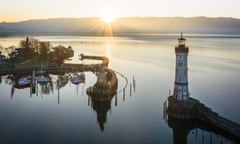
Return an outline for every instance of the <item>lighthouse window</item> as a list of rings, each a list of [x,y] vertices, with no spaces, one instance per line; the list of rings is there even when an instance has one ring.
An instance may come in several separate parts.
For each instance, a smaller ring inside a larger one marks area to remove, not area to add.
[[[178,66],[182,67],[180,66],[182,66],[184,65],[180,62],[179,61]]]

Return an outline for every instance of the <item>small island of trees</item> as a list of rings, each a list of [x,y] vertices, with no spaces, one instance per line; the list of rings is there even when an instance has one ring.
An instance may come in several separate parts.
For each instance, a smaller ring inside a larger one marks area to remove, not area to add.
[[[63,64],[65,60],[71,57],[73,57],[74,53],[70,45],[68,48],[61,45],[54,47],[50,44],[50,42],[43,41],[39,41],[39,40],[27,37],[25,40],[20,41],[19,48],[12,46],[5,49],[9,49],[8,51],[8,55],[3,55],[1,51],[0,52],[0,64],[1,68],[12,68],[16,65],[44,65],[57,66]]]

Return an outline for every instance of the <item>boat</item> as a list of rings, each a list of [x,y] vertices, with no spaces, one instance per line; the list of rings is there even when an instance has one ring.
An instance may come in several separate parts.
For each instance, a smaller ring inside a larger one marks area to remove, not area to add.
[[[70,77],[70,81],[74,84],[78,84],[86,82],[85,81],[85,75],[86,74],[82,73],[80,75],[76,73],[75,73]]]
[[[27,85],[31,84],[31,80],[30,77],[23,77],[18,80],[18,85],[21,86]]]
[[[31,76],[27,76],[29,77],[23,77],[19,78],[14,86],[16,88],[21,88],[19,89],[30,87],[31,85],[32,79],[31,81]]]
[[[41,84],[45,84],[51,81],[50,80],[48,77],[42,76],[36,81]]]

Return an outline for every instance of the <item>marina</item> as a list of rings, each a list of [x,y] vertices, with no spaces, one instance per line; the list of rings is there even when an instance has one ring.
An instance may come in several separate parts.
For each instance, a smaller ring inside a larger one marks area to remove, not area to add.
[[[52,141],[59,142],[61,138],[66,136],[67,141],[76,142],[78,137],[76,133],[83,135],[92,135],[99,138],[97,142],[87,137],[80,138],[78,142],[83,142],[98,143],[96,142],[122,143],[127,141],[118,138],[110,139],[107,136],[113,137],[122,135],[126,140],[135,143],[185,143],[221,143],[226,144],[239,143],[239,136],[234,134],[238,127],[238,113],[235,108],[238,98],[233,96],[237,94],[238,79],[236,77],[238,68],[235,67],[238,61],[233,61],[222,59],[213,58],[209,56],[204,56],[205,53],[215,55],[210,48],[215,47],[206,39],[193,39],[187,37],[189,48],[189,52],[188,69],[191,75],[188,78],[188,100],[183,103],[175,100],[174,89],[180,86],[185,78],[180,75],[175,78],[179,81],[174,80],[174,73],[176,73],[176,65],[180,67],[184,66],[184,61],[179,66],[174,57],[176,37],[167,40],[156,42],[140,41],[140,42],[132,40],[124,41],[120,38],[108,44],[101,39],[96,43],[96,39],[92,38],[94,42],[88,45],[85,42],[84,37],[81,37],[81,44],[71,43],[73,49],[75,54],[67,63],[55,65],[51,64],[18,64],[13,68],[1,71],[1,81],[0,88],[3,94],[1,97],[2,107],[1,112],[4,116],[1,122],[5,127],[9,127],[8,123],[16,126],[19,121],[9,120],[9,116],[12,119],[22,119],[23,125],[12,129],[16,131],[22,128],[28,129],[30,131],[35,130],[37,135],[32,134],[34,139],[44,143],[41,139],[45,133],[51,134],[53,127],[58,126],[58,131],[54,131]],[[31,84],[21,88],[13,87],[20,78],[29,78]],[[206,41],[209,47],[203,54],[198,52],[203,50],[197,46],[199,41]],[[78,84],[72,83],[71,78],[77,75],[80,76],[83,72],[85,76],[77,79],[83,80]],[[140,132],[150,139],[140,141],[135,137],[130,137],[131,133],[140,137]],[[15,138],[21,141],[21,138],[29,135],[28,131],[24,131],[19,137],[13,134]],[[69,45],[69,43],[59,42],[55,39],[50,39],[51,43],[57,45],[62,44]],[[47,78],[51,81],[44,83],[37,83],[38,78]],[[105,58],[106,50],[111,48],[111,57]],[[179,93],[177,100],[182,98],[185,94],[183,89]],[[85,52],[92,55],[83,55],[84,59],[81,62],[81,53]],[[225,43],[224,39],[220,39],[219,45]],[[216,85],[220,88],[216,91],[212,85]],[[238,51],[236,50],[231,57],[233,58]],[[173,93],[168,91],[169,88],[173,88]],[[145,51],[151,49],[147,56]],[[221,49],[216,55],[223,51],[229,52]],[[222,65],[218,65],[221,61],[225,61]],[[10,133],[5,130],[6,136]],[[36,129],[39,125],[42,129]],[[179,74],[183,73],[179,70]]]

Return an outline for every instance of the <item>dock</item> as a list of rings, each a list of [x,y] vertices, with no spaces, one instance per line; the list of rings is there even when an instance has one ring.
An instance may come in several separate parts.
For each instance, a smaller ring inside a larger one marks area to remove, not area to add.
[[[197,111],[196,118],[200,120],[213,125],[235,136],[239,138],[240,141],[240,126],[239,124],[232,121],[221,116],[207,107],[203,104],[199,102],[197,103],[196,104],[196,109]]]
[[[87,59],[100,60],[102,61],[102,65],[108,66],[109,62],[109,59],[107,57],[97,56],[93,56],[81,54],[80,56],[81,58],[80,59],[82,60]]]
[[[169,96],[168,100],[168,104],[166,110],[167,115],[171,117],[183,120],[195,120],[200,121],[208,125],[213,126],[217,128],[222,131],[222,132],[232,136],[238,142],[240,142],[240,125],[237,123],[227,119],[221,116],[203,104],[199,101],[193,98],[189,98],[188,100],[182,101],[176,100],[173,96]]]
[[[82,72],[83,71],[97,71],[99,68],[104,67],[107,71],[109,68],[107,67],[109,63],[109,59],[107,57],[101,56],[97,56],[85,55],[81,54],[81,59],[84,60],[82,59],[100,60],[101,62],[97,64],[64,64],[55,66],[47,65],[43,67],[39,64],[35,65],[19,64],[17,64],[14,68],[8,69],[0,69],[0,75],[13,74],[22,74],[30,72],[32,72],[32,70],[40,70],[42,69],[49,72],[49,73],[66,72],[70,72],[74,70]]]

